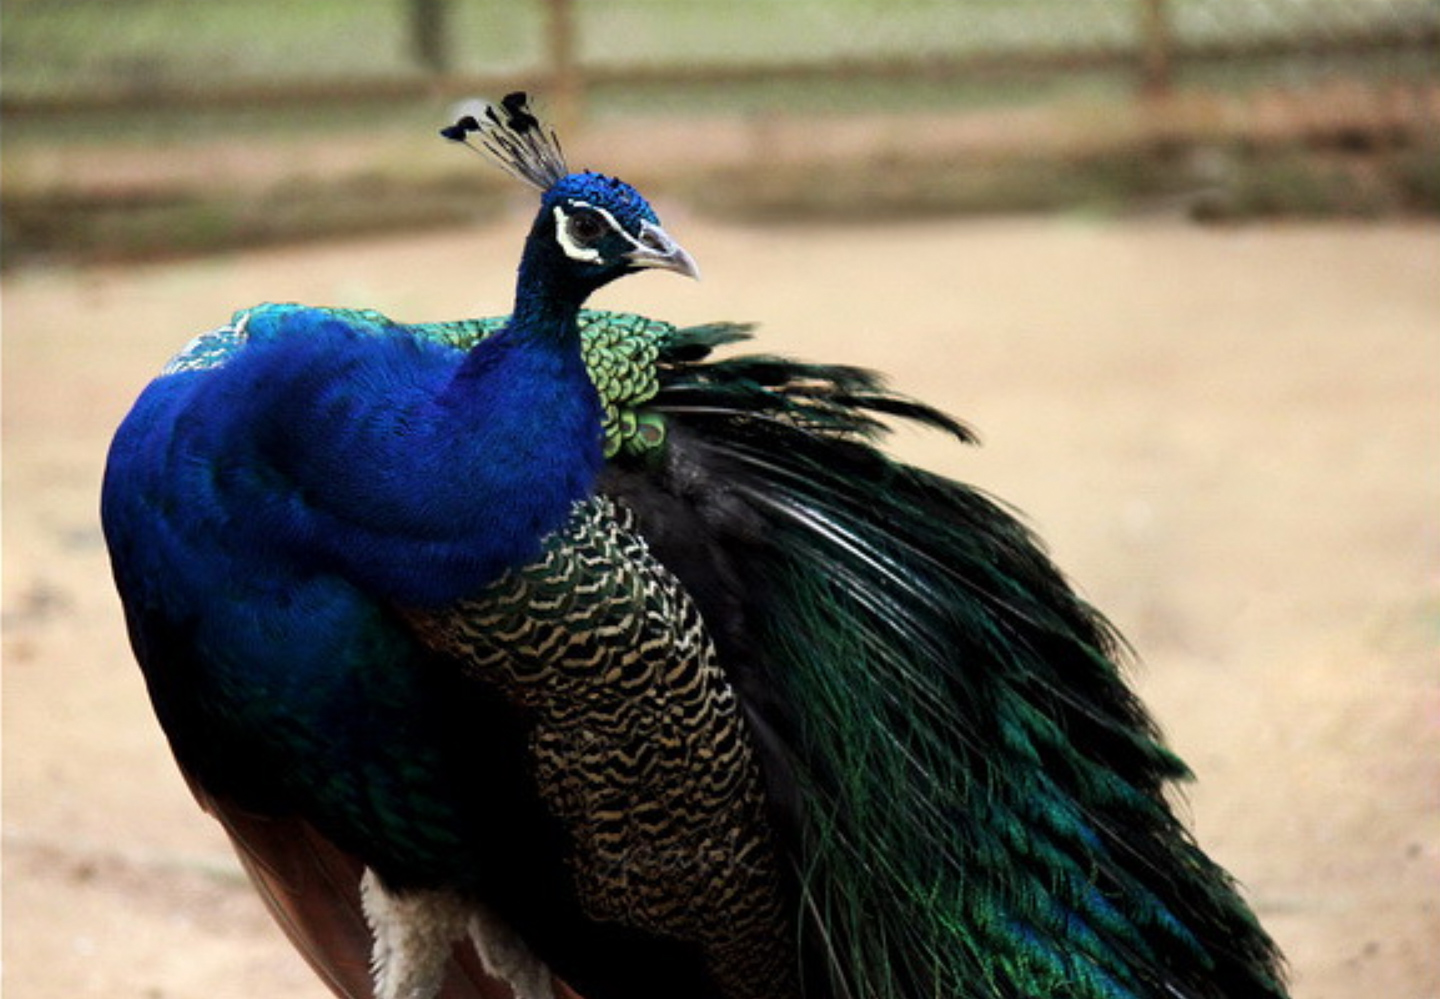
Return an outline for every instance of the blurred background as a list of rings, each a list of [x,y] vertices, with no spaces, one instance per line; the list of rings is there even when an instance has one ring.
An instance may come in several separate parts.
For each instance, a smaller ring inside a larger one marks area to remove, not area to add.
[[[19,262],[36,253],[155,254],[462,220],[478,211],[475,191],[502,185],[463,157],[435,155],[415,122],[441,122],[462,99],[523,88],[540,91],[573,150],[604,149],[606,166],[714,212],[752,217],[1126,208],[1178,210],[1206,218],[1433,213],[1440,208],[1440,0],[732,0],[318,0],[7,0],[3,10],[6,259]]]
[[[171,760],[128,648],[95,512],[108,439],[143,385],[190,337],[263,300],[372,307],[414,321],[505,312],[534,194],[435,134],[469,100],[528,87],[558,126],[571,160],[637,183],[705,272],[700,284],[649,274],[606,288],[598,304],[681,322],[757,320],[763,350],[884,369],[897,387],[970,421],[986,446],[963,449],[933,435],[897,434],[901,455],[994,493],[1021,509],[1083,592],[1136,646],[1135,684],[1199,779],[1180,804],[1207,850],[1234,873],[1292,962],[1296,999],[1434,999],[1440,991],[1440,347],[1440,0],[87,0],[6,0],[0,10],[4,506],[4,992],[8,999],[319,999],[321,988],[261,911],[215,824],[197,810]]]

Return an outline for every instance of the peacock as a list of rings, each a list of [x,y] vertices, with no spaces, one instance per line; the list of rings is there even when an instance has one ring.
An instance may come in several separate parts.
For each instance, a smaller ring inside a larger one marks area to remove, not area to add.
[[[540,192],[540,206],[521,253],[511,316],[409,325],[365,309],[259,304],[191,342],[142,393],[114,437],[103,484],[102,521],[130,637],[158,719],[197,801],[220,822],[273,916],[336,996],[387,999],[1050,999],[1275,999],[1286,995],[1281,957],[1228,876],[1194,842],[1166,797],[1187,774],[1123,679],[1124,642],[1069,585],[1020,519],[978,490],[887,457],[880,438],[898,420],[970,441],[967,427],[858,368],[733,351],[754,332],[735,322],[688,326],[584,307],[597,288],[642,269],[697,276],[697,266],[634,187],[596,172],[570,172],[554,133],[519,93],[441,130]]]

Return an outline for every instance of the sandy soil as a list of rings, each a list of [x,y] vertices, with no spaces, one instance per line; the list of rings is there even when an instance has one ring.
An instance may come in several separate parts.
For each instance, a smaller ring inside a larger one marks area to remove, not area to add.
[[[1292,961],[1297,999],[1420,998],[1440,994],[1440,363],[1440,234],[1431,226],[1306,226],[1205,231],[1170,222],[996,221],[876,227],[727,228],[671,214],[667,221],[707,269],[701,285],[650,275],[610,289],[603,302],[678,320],[761,319],[769,348],[886,368],[899,385],[972,420],[987,441],[977,452],[917,434],[897,442],[904,454],[998,492],[1027,512],[1081,587],[1119,622],[1142,654],[1136,681],[1200,779],[1189,798],[1199,838],[1241,880]],[[95,516],[106,439],[147,376],[192,334],[225,320],[231,308],[267,299],[371,305],[415,320],[504,310],[520,219],[482,231],[273,251],[168,265],[18,272],[5,279],[4,983],[13,999],[319,997],[321,990],[254,903],[216,829],[194,806],[170,761],[126,647]]]

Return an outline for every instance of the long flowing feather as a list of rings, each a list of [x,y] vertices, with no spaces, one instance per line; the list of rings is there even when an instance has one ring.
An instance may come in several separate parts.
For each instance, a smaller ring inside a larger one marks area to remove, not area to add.
[[[922,404],[892,394],[868,372],[766,357],[713,360],[679,330],[662,355],[661,388],[651,407],[667,416],[676,448],[762,519],[767,542],[746,549],[747,619],[757,630],[758,663],[736,663],[764,677],[736,680],[741,690],[778,686],[756,710],[768,731],[782,733],[785,767],[797,786],[778,795],[797,809],[793,855],[807,913],[814,994],[881,998],[1070,996],[1088,998],[1283,996],[1276,954],[1225,874],[1203,855],[1168,807],[1166,788],[1187,776],[1123,681],[1118,636],[1067,585],[1032,535],[1013,515],[977,491],[892,461],[873,446],[889,417],[900,417],[971,439],[964,426]]]

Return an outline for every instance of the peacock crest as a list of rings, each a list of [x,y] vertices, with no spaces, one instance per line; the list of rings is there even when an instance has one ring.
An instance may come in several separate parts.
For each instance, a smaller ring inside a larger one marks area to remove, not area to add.
[[[545,192],[569,173],[557,135],[530,108],[528,94],[515,92],[506,96],[497,104],[487,103],[478,115],[466,115],[439,131],[443,137],[463,144],[494,161],[512,176]],[[478,139],[478,145],[468,138],[473,135]]]

